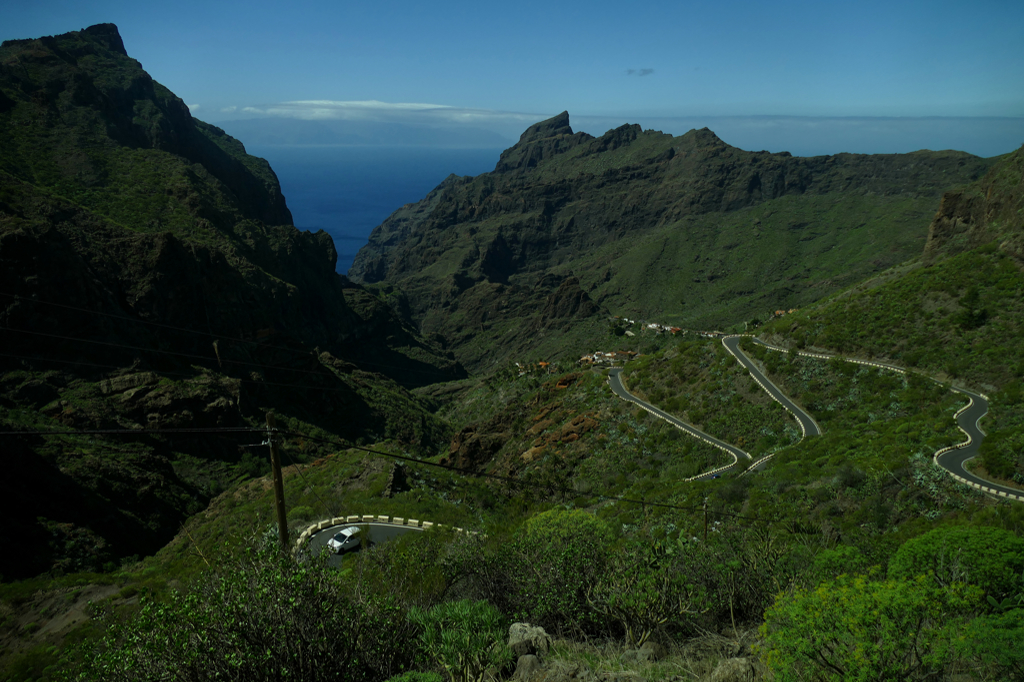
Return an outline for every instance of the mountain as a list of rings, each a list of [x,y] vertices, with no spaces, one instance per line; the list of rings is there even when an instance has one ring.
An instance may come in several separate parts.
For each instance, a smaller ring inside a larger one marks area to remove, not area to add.
[[[265,449],[248,447],[259,435],[224,430],[262,427],[266,410],[276,412],[283,428],[315,430],[348,438],[393,439],[413,448],[433,449],[447,439],[447,428],[407,389],[466,375],[447,351],[425,340],[398,317],[387,302],[335,273],[336,251],[329,235],[296,230],[275,174],[265,160],[247,155],[241,142],[191,116],[186,106],[127,55],[115,25],[104,24],[59,36],[3,42],[0,51],[0,313],[0,431],[25,433],[1,436],[12,468],[1,486],[8,511],[1,542],[22,549],[4,553],[0,573],[13,579],[49,570],[92,570],[130,555],[151,553],[175,533],[182,520],[236,480],[265,470]],[[305,441],[303,451],[311,458],[330,449]],[[120,433],[82,435],[82,430]]]
[[[988,436],[982,446],[976,470],[1024,484],[1024,347],[1021,343],[1024,308],[1024,147],[1000,158],[980,180],[944,193],[929,228],[923,258],[883,273],[831,298],[766,325],[765,333],[796,344],[867,357],[874,357],[921,370],[938,378],[980,390],[990,397],[990,411],[983,423]]]
[[[930,226],[925,252],[926,259],[933,260],[942,255],[957,253],[993,240],[999,240],[999,249],[1024,263],[1024,168],[1024,151],[1019,149],[1014,153],[1007,155],[980,180],[962,189],[944,193],[937,213]]]
[[[945,189],[979,178],[994,162],[964,153],[923,151],[900,155],[840,155],[806,158],[731,148],[706,128],[675,137],[626,124],[598,138],[572,130],[567,112],[526,129],[518,143],[503,153],[493,172],[472,178],[451,176],[419,202],[400,208],[374,231],[348,274],[354,281],[383,286],[406,300],[411,319],[423,333],[444,335],[464,365],[479,370],[537,346],[541,337],[559,339],[583,317],[616,313],[691,326],[715,326],[807,304],[920,253],[935,202]],[[554,301],[568,296],[585,304],[585,310],[553,317]]]

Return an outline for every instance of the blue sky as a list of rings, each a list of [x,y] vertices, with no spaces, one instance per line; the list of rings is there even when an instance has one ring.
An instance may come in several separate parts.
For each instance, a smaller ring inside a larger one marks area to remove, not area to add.
[[[886,125],[921,135],[920,117],[941,117],[918,147],[947,148],[960,139],[986,154],[1010,151],[1024,142],[1024,3],[1018,0],[831,2],[721,0],[717,2],[483,2],[359,2],[181,1],[169,3],[76,0],[8,0],[2,14],[0,38],[22,38],[66,32],[104,21],[117,23],[128,51],[156,78],[189,103],[197,117],[215,122],[244,117],[343,118],[485,127],[513,140],[531,122],[568,109],[576,126],[597,135],[621,120],[680,134],[695,121],[748,120],[743,147],[779,150],[778,121],[798,140],[801,120],[820,129],[823,121],[846,120],[839,128],[849,133],[851,121],[880,117],[898,120]],[[808,151],[893,151],[893,135],[877,137],[872,125],[860,125],[861,131],[837,148]]]

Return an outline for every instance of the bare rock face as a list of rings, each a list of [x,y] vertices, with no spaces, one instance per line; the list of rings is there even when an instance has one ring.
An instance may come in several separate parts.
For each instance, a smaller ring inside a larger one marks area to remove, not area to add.
[[[531,625],[527,623],[513,623],[509,629],[508,647],[518,656],[535,655],[543,655],[549,652],[551,645],[551,638],[542,627]]]
[[[1024,147],[1000,159],[983,178],[959,190],[947,192],[943,195],[940,206],[930,226],[924,254],[927,261],[945,255],[952,255],[978,246],[995,238],[1000,238],[1000,248],[1024,265],[1024,161]]]
[[[969,192],[957,191],[944,194],[937,212],[930,225],[925,250],[926,257],[933,258],[943,252],[967,250],[982,243],[987,235],[986,226],[986,203],[983,196]]]
[[[531,654],[527,654],[519,657],[514,675],[514,679],[525,682],[533,678],[542,668],[540,660],[537,656]]]
[[[573,133],[569,123],[569,114],[564,110],[561,114],[530,126],[521,136],[520,140],[516,145],[502,153],[495,169],[496,173],[503,173],[534,168],[544,160],[571,150],[580,144],[595,139],[591,135],[584,133]]]
[[[555,320],[564,320],[587,317],[596,314],[600,309],[581,288],[577,277],[567,277],[560,285],[557,291],[548,297],[539,325],[545,326]]]
[[[448,459],[454,466],[465,469],[472,469],[490,460],[501,448],[507,440],[506,434],[479,433],[475,427],[471,426],[462,429],[454,436],[450,445],[450,455]]]

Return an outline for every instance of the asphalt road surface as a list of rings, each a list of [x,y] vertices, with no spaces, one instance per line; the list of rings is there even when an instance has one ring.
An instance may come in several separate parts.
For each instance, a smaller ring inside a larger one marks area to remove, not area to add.
[[[792,414],[798,422],[805,436],[821,436],[822,430],[811,416],[789,398],[758,369],[753,362],[741,349],[739,345],[742,336],[730,336],[723,338],[722,342],[729,351],[741,363],[768,394]]]
[[[1012,499],[1024,502],[1024,491],[991,482],[972,473],[963,465],[977,455],[985,436],[978,423],[988,412],[988,401],[984,396],[962,388],[951,388],[969,399],[970,404],[956,415],[957,424],[968,436],[968,444],[937,456],[935,460],[938,466],[994,494],[1004,493]],[[795,403],[763,374],[739,346],[741,335],[723,337],[723,344],[738,360],[769,395],[791,413],[800,425],[805,437],[821,435],[822,431],[812,416]],[[749,454],[709,435],[629,393],[621,382],[621,368],[612,368],[609,372],[609,383],[612,390],[618,397],[636,404],[694,436],[717,446],[733,455],[737,460],[741,457],[751,459]],[[885,363],[844,358],[852,362],[906,373],[904,368]],[[801,355],[827,360],[834,356],[800,350]],[[771,457],[767,456],[757,461],[750,469],[761,469]],[[722,468],[699,476],[694,479],[707,479]],[[755,343],[779,351],[785,351],[755,339]]]
[[[634,396],[627,391],[621,381],[620,375],[623,368],[611,368],[609,372],[609,384],[614,394],[623,399],[636,404],[693,436],[710,443],[730,453],[735,458],[733,462],[741,458],[748,460],[752,459],[751,455],[739,448],[715,438],[648,403]],[[710,478],[723,469],[717,469],[695,477],[694,480]]]
[[[370,543],[375,544],[386,542],[407,533],[423,532],[423,528],[410,526],[401,526],[389,524],[372,522],[364,523],[341,524],[323,529],[312,536],[309,541],[307,550],[310,554],[315,555],[322,551],[327,551],[330,555],[328,562],[331,566],[340,567],[344,555],[333,554],[327,547],[327,542],[337,533],[346,527],[357,526],[364,529],[363,533],[368,533]],[[349,551],[361,551],[357,548]]]
[[[983,395],[961,388],[953,387],[952,390],[970,399],[970,405],[956,415],[957,424],[967,434],[969,442],[966,446],[939,455],[934,461],[939,467],[972,483],[987,489],[995,494],[1002,492],[1014,499],[1024,502],[1024,491],[988,481],[968,471],[964,465],[969,460],[978,455],[981,444],[986,436],[980,427],[979,422],[988,412],[988,401]],[[898,366],[878,361],[843,358],[849,361],[864,365],[906,373],[906,369]],[[722,340],[731,351],[739,351],[739,336],[733,336]],[[800,351],[801,355],[827,360],[837,356],[812,352]],[[756,372],[744,354],[733,352],[752,374]],[[754,342],[773,350],[785,352],[785,350],[755,339]],[[798,417],[805,428],[803,419]]]
[[[956,416],[958,426],[966,432],[971,442],[965,447],[944,453],[936,458],[936,463],[942,468],[971,482],[997,492],[1004,492],[1017,498],[1024,496],[1024,491],[988,481],[970,472],[964,465],[968,460],[978,455],[980,446],[986,436],[978,424],[988,411],[988,401],[979,394],[959,388],[952,389],[966,396],[971,400],[971,404]]]

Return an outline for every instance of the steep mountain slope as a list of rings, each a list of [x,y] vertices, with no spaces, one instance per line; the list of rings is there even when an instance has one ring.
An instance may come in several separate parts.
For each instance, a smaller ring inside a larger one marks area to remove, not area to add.
[[[480,369],[493,362],[495,345],[512,352],[535,346],[538,329],[552,328],[539,320],[538,297],[566,287],[594,303],[594,308],[694,325],[714,325],[738,320],[772,309],[806,304],[920,253],[926,223],[942,190],[981,176],[993,162],[958,152],[920,152],[902,155],[850,155],[794,159],[790,154],[750,153],[728,146],[707,129],[675,137],[626,125],[597,138],[572,131],[567,112],[528,128],[517,145],[503,153],[494,171],[474,178],[450,177],[418,203],[403,207],[375,230],[349,273],[357,281],[382,284],[400,291],[421,331],[445,335],[462,361]]]
[[[1000,240],[999,249],[1024,263],[1024,153],[1020,150],[1007,156],[978,182],[962,189],[945,193],[939,209],[930,226],[925,255],[928,260],[964,250],[994,240]]]
[[[1024,260],[1021,249],[1024,236],[1024,148],[1001,158],[981,180],[945,194],[931,225],[923,260],[886,273],[833,298],[771,323],[765,331],[798,344],[887,359],[990,393],[990,414],[983,423],[990,437],[984,441],[980,465],[1001,477],[1024,484],[1024,403],[1021,388],[1024,371]]]
[[[392,313],[392,306],[334,273],[337,255],[329,235],[296,230],[272,169],[219,129],[192,118],[186,106],[127,55],[115,26],[106,24],[59,36],[6,42],[0,48],[0,424],[0,431],[34,432],[0,437],[13,466],[1,489],[9,509],[0,542],[19,551],[3,553],[0,574],[14,578],[47,570],[94,570],[121,557],[152,552],[173,535],[183,519],[240,477],[264,471],[265,451],[241,447],[260,439],[251,433],[155,433],[167,429],[222,429],[260,426],[266,410],[276,410],[285,428],[303,425],[351,438],[392,438],[431,450],[446,439],[446,428],[406,388],[465,375],[448,353],[424,340]],[[83,436],[72,431],[99,429],[126,433]],[[307,457],[319,451],[306,442]]]

